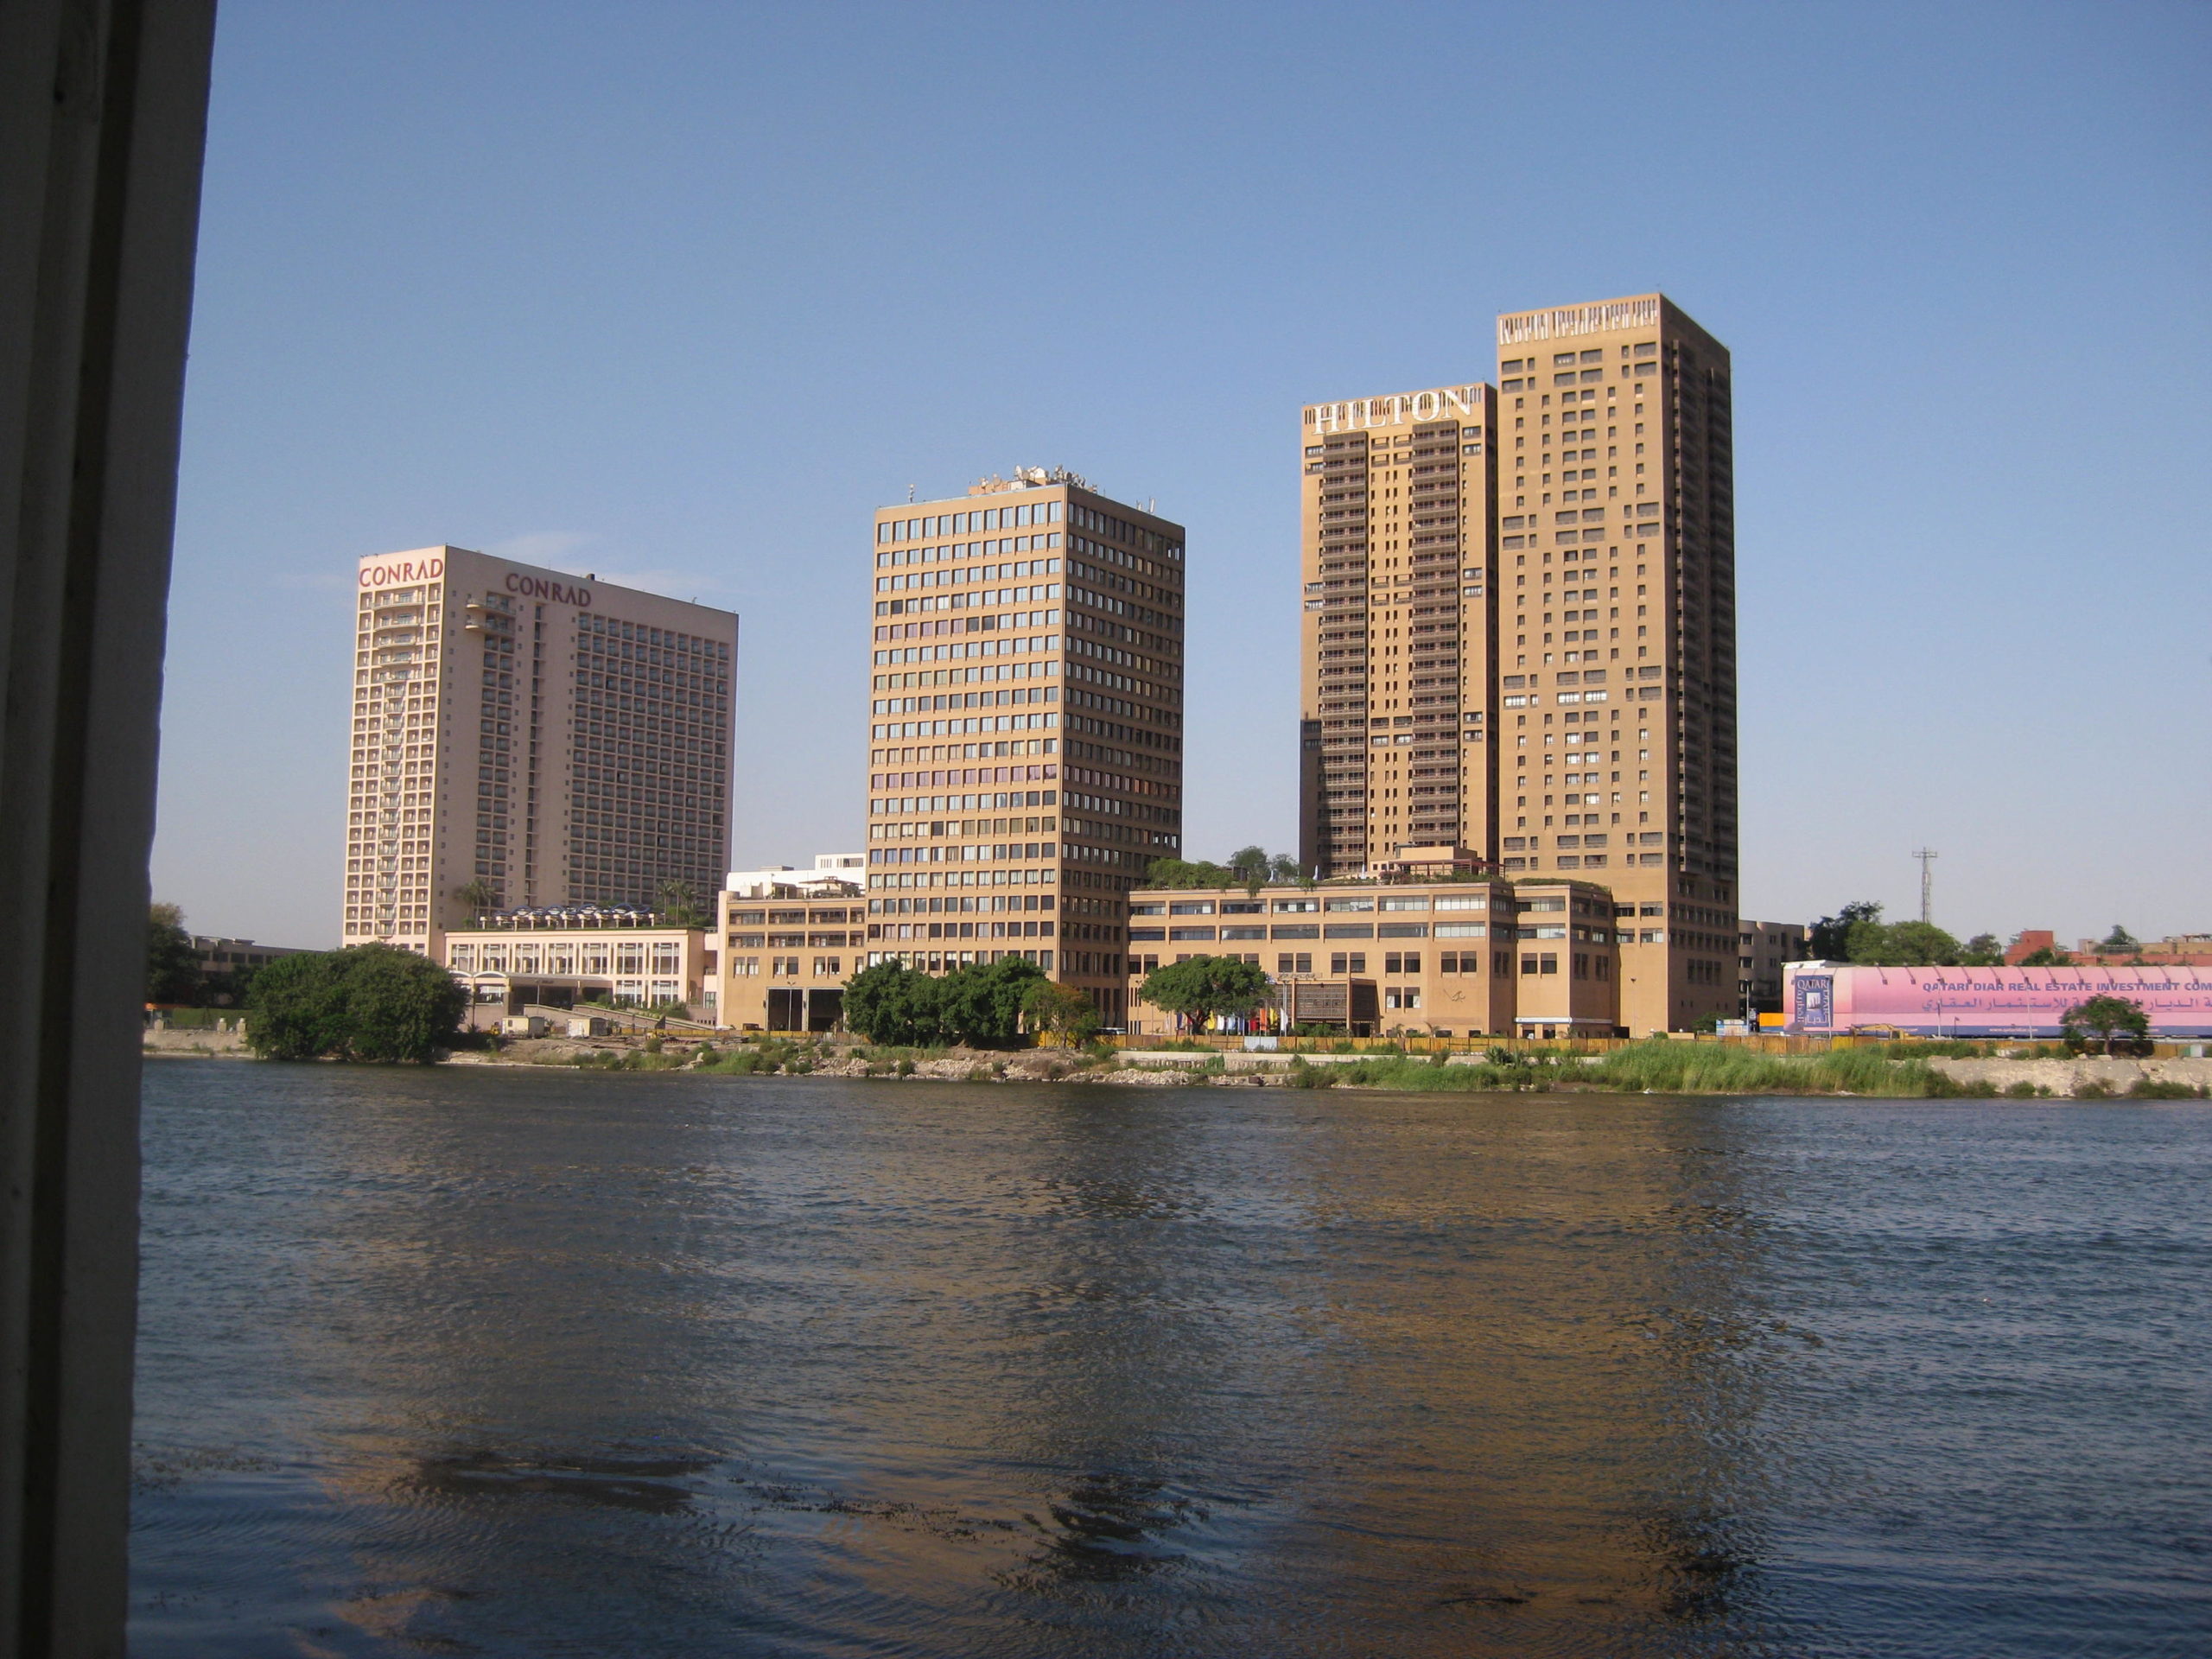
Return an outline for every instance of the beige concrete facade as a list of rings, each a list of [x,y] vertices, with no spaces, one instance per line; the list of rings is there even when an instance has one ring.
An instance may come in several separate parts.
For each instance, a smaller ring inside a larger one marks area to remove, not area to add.
[[[1038,472],[976,486],[965,498],[886,507],[875,514],[871,622],[867,962],[896,960],[933,972],[1016,953],[1035,961],[1057,980],[1087,990],[1109,1023],[1123,1015],[1125,900],[1155,858],[1181,855],[1185,532],[1174,523],[1099,495],[1071,474]]]
[[[1635,909],[1634,938],[1622,918],[1624,1024],[1638,1034],[1738,1014],[1738,804],[1731,365],[1728,352],[1662,295],[1500,316],[1499,588],[1501,867],[1507,870],[1601,871],[1621,910]]]
[[[1457,840],[1503,874],[1586,875],[1612,888],[1620,922],[1622,1022],[1633,1032],[1681,1028],[1738,1012],[1736,689],[1731,368],[1728,353],[1662,295],[1500,316],[1498,383],[1307,406],[1302,415],[1304,703],[1301,729],[1301,858],[1317,873],[1345,877],[1402,865],[1410,843]]]
[[[1492,617],[1496,411],[1493,388],[1478,382],[1306,407],[1302,417],[1301,865],[1323,877],[1359,875],[1408,843],[1453,843],[1494,852],[1497,810],[1490,734],[1496,720]]]
[[[655,906],[664,882],[684,880],[705,904],[727,866],[730,791],[729,750],[739,620],[732,613],[446,545],[359,560],[343,939],[348,945],[379,939],[443,959],[443,935],[485,910]],[[488,907],[464,901],[461,892],[480,880],[492,897]]]
[[[843,984],[865,964],[868,945],[868,906],[858,886],[835,894],[793,894],[766,899],[726,888],[720,899],[716,1003],[720,1022],[734,1028],[770,1031],[823,1031],[834,1028],[842,1015]]]
[[[1137,997],[1143,976],[1163,964],[1199,955],[1237,956],[1264,969],[1279,988],[1276,1006],[1255,1023],[1276,1031],[1306,1020],[1344,1023],[1348,1034],[1612,1036],[1620,1029],[1618,952],[1612,895],[1604,887],[1576,879],[1496,879],[1426,883],[1351,882],[1214,890],[1143,889],[1130,895],[1130,1030],[1172,1033],[1174,1019]]]

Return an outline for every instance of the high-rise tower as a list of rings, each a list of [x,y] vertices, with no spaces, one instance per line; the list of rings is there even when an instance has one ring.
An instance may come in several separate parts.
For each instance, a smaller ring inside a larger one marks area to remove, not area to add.
[[[1301,861],[1325,876],[1357,875],[1402,860],[1406,848],[1457,842],[1507,875],[1567,874],[1613,889],[1621,952],[1621,1019],[1630,1032],[1686,1028],[1707,1014],[1735,1013],[1738,847],[1732,445],[1728,352],[1662,296],[1651,295],[1499,317],[1499,381],[1306,407],[1303,415],[1304,708],[1301,726]]]
[[[1476,383],[1306,407],[1302,413],[1303,631],[1300,863],[1325,876],[1357,874],[1410,845],[1492,849],[1497,822],[1489,730],[1495,719],[1491,619],[1495,410],[1491,387]]]
[[[1621,944],[1622,1020],[1630,1032],[1688,1027],[1706,1014],[1737,1013],[1732,957],[1738,924],[1738,798],[1731,367],[1728,352],[1665,297],[1656,294],[1499,317],[1499,583],[1501,862],[1505,869],[1592,871],[1614,891]]]
[[[348,945],[379,940],[440,957],[442,931],[484,910],[660,905],[665,883],[682,881],[709,907],[726,864],[730,797],[729,745],[738,620],[733,613],[444,545],[359,561],[343,938]]]
[[[1126,895],[1157,858],[1181,855],[1184,535],[1181,526],[1098,494],[1071,474],[1036,470],[976,486],[966,498],[881,508],[874,522],[868,784],[868,961],[897,960],[932,972],[1018,953],[1090,994],[1109,1024],[1125,1015]]]

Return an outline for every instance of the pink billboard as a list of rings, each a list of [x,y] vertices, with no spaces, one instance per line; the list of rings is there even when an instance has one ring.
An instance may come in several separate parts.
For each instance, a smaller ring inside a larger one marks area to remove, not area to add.
[[[2188,967],[1880,967],[1807,963],[1785,968],[1786,1030],[1809,1034],[1847,1033],[1863,1027],[1886,1026],[1923,1035],[2056,1037],[2063,1011],[2095,995],[2108,995],[2136,1001],[2146,1011],[2153,1035],[2165,1038],[2212,1036],[2212,969]]]

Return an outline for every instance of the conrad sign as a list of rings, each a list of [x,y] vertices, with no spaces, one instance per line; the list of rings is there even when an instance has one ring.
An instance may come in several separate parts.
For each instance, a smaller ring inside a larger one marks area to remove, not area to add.
[[[544,577],[509,571],[503,583],[506,590],[524,597],[572,605],[582,608],[588,608],[593,601],[590,589],[579,584],[570,584]]]
[[[1306,407],[1304,423],[1313,434],[1374,429],[1445,419],[1481,419],[1488,387],[1478,384]]]
[[[387,558],[363,563],[359,569],[359,585],[365,589],[375,590],[410,584],[436,582],[447,575],[447,561],[436,553],[416,556]],[[590,608],[594,601],[591,588],[581,583],[563,581],[556,576],[510,569],[496,579],[506,592],[523,598]]]
[[[378,588],[415,582],[425,582],[441,579],[446,571],[443,557],[433,555],[419,558],[396,559],[362,564],[359,573],[359,585],[364,588]]]

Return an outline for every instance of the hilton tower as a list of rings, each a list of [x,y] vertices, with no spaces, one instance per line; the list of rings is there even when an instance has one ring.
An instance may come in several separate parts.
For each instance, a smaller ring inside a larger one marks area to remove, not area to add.
[[[442,932],[485,910],[659,905],[664,883],[684,882],[709,906],[725,868],[730,798],[729,751],[738,620],[734,613],[441,545],[359,561],[344,918],[346,944],[381,941],[442,957]]]
[[[1610,886],[1615,897],[1622,1024],[1637,1034],[1735,1012],[1738,855],[1736,683],[1731,364],[1727,351],[1662,295],[1501,315],[1497,381],[1306,406],[1303,415],[1304,709],[1301,728],[1302,861],[1324,876],[1365,874],[1408,847],[1456,841],[1506,874],[1567,874]]]

